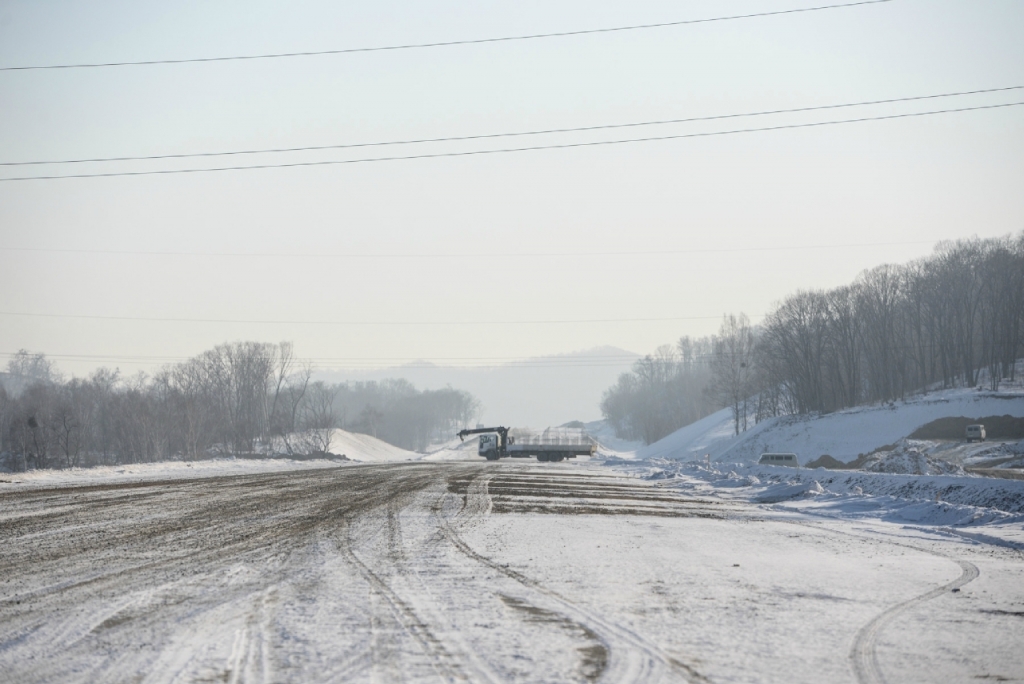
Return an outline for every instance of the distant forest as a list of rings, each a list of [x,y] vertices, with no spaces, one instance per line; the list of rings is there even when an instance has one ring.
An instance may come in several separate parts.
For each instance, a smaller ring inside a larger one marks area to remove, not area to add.
[[[787,414],[825,413],[865,403],[892,401],[931,387],[977,386],[984,370],[989,388],[995,391],[1002,380],[1015,381],[1015,360],[1024,356],[1024,233],[1014,237],[963,240],[940,243],[930,257],[902,265],[885,265],[863,272],[852,284],[829,290],[798,291],[778,304],[759,325],[752,325],[745,315],[726,316],[717,335],[698,339],[684,338],[641,359],[604,394],[600,409],[619,437],[652,442],[719,409],[731,407],[736,434],[764,418]]]
[[[330,385],[312,380],[312,368],[296,360],[291,343],[238,342],[219,346],[181,363],[168,366],[153,375],[125,377],[115,370],[99,369],[87,378],[65,379],[44,355],[21,351],[11,359],[0,384],[0,456],[10,469],[74,467],[89,465],[150,462],[173,458],[196,459],[220,455],[270,455],[311,456],[331,454],[333,429],[340,428],[370,434],[407,449],[422,449],[434,440],[449,438],[479,413],[479,402],[467,392],[449,388],[420,392],[405,380]]]

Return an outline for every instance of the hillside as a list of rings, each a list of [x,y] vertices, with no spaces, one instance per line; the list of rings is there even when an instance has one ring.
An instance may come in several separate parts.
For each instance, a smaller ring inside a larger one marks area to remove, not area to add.
[[[966,389],[957,389],[936,392],[889,404],[859,407],[824,415],[786,416],[770,419],[754,426],[738,436],[734,436],[731,413],[725,409],[681,429],[659,441],[636,451],[636,458],[665,458],[679,460],[694,460],[708,454],[713,461],[752,462],[763,452],[780,451],[796,453],[802,464],[826,454],[841,461],[849,461],[907,437],[920,427],[938,419],[947,417],[1024,416],[1024,392],[991,392]]]

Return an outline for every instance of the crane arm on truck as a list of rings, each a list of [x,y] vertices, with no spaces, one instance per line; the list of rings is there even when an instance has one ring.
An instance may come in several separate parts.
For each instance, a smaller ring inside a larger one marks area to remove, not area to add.
[[[508,456],[507,446],[514,442],[514,438],[510,438],[508,434],[509,428],[500,426],[498,427],[484,427],[472,429],[463,429],[457,434],[462,442],[467,435],[492,433],[498,435],[492,444],[490,438],[482,436],[479,450],[481,455],[483,455],[489,460],[496,460],[500,458]]]
[[[512,444],[508,436],[509,428],[505,427],[483,427],[485,428],[465,429],[461,430],[458,434],[460,441],[464,441],[464,438],[469,435],[487,433],[497,433],[501,438],[501,444]]]

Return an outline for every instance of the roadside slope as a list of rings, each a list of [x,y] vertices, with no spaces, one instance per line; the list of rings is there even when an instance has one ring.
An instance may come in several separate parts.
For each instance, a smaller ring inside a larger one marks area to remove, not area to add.
[[[715,413],[640,450],[637,458],[665,458],[679,460],[694,460],[709,454],[714,461],[748,462],[756,459],[761,453],[775,451],[794,452],[803,464],[825,454],[845,462],[906,437],[919,427],[939,418],[960,416],[973,417],[996,415],[1024,416],[1024,394],[981,392],[975,390],[959,389],[933,393],[890,404],[859,407],[824,415],[787,416],[770,419],[752,427],[738,436],[734,436],[731,415],[728,409]]]

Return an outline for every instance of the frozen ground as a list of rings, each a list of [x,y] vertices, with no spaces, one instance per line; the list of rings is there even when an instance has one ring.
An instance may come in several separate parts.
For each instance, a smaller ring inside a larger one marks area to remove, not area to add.
[[[1024,655],[1019,638],[1024,612],[1024,558],[1010,530],[1019,522],[1022,481],[997,481],[1004,489],[960,493],[974,503],[948,502],[960,514],[982,510],[990,517],[944,519],[937,508],[925,508],[912,520],[911,502],[928,503],[934,488],[957,494],[941,478],[918,492],[892,474],[852,473],[857,482],[813,480],[815,472],[749,467],[744,472],[672,462],[643,463],[596,459],[562,464],[458,462],[372,463],[204,477],[52,484],[43,488],[0,482],[0,673],[11,682],[343,682],[441,681],[520,682],[861,682],[1018,681],[1024,678]]]

